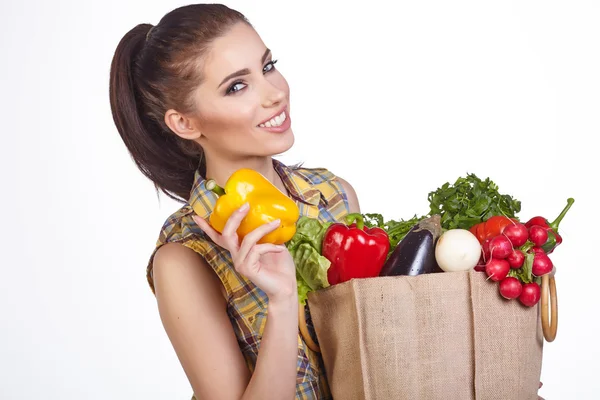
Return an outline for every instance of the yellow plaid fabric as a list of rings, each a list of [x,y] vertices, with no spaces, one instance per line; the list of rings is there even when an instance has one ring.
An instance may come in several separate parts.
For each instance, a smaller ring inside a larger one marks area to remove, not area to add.
[[[189,201],[167,219],[160,233],[155,251],[167,242],[177,242],[198,252],[215,271],[225,288],[228,298],[228,314],[249,369],[253,372],[258,354],[258,348],[266,321],[268,298],[258,287],[235,271],[229,252],[213,243],[197,226],[192,218],[194,214],[191,204],[201,205],[201,217],[208,218],[218,197],[204,186],[205,180],[197,172]],[[325,221],[337,221],[349,213],[347,197],[342,185],[330,171],[320,168],[301,168],[293,169],[274,159],[274,168],[282,179],[286,188],[299,207],[301,215]],[[322,360],[319,354],[312,351],[307,347],[300,334],[298,337],[298,350],[296,400],[331,399]],[[152,276],[152,266],[153,252],[147,268],[147,276],[150,287],[154,291]]]

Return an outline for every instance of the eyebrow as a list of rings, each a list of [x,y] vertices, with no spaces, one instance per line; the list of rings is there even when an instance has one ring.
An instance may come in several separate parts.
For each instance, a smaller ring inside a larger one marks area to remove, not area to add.
[[[250,74],[250,70],[248,68],[244,68],[229,75],[225,77],[218,87],[219,88],[225,83],[231,79],[237,77]],[[264,63],[267,58],[271,52],[271,51],[268,47],[261,58],[261,63]]]

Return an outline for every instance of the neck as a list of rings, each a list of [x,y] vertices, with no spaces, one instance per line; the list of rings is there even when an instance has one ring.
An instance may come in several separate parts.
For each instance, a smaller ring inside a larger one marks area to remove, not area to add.
[[[219,158],[212,155],[206,158],[206,178],[214,180],[219,186],[224,187],[230,176],[236,171],[242,168],[248,168],[257,171],[277,187],[285,192],[282,181],[276,172],[273,166],[273,161],[271,157],[254,157],[235,160]]]

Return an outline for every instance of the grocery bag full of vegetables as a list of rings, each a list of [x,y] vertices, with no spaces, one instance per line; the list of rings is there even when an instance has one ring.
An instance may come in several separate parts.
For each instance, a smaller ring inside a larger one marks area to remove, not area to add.
[[[571,198],[559,218],[552,222],[537,216],[522,224],[519,217],[521,203],[509,195],[501,194],[493,181],[470,174],[451,184],[447,183],[429,194],[430,213],[405,220],[386,222],[381,214],[351,214],[344,220],[333,223],[324,223],[304,217],[298,219],[296,235],[287,244],[296,262],[300,302],[307,307],[299,313],[315,326],[316,337],[310,334],[302,318],[300,330],[308,346],[322,353],[333,398],[351,399],[536,399],[541,371],[544,336],[550,342],[556,334],[555,268],[549,256],[562,242],[557,226],[573,203]],[[548,323],[548,286],[552,291],[552,323]]]

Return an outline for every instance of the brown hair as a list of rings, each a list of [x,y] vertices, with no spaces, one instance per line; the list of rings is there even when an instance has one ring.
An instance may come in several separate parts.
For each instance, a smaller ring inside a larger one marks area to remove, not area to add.
[[[149,24],[139,24],[124,35],[117,47],[111,64],[110,79],[110,101],[114,122],[119,133],[137,166],[147,178],[153,181],[156,188],[175,200],[188,201],[195,173],[198,168],[204,173],[202,148],[194,142],[180,138],[170,130],[163,120],[166,111],[172,108],[184,113],[191,112],[195,106],[190,95],[201,81],[199,61],[212,41],[221,36],[234,24],[240,22],[250,24],[241,13],[219,4],[197,4],[178,8],[165,15],[155,27]]]

